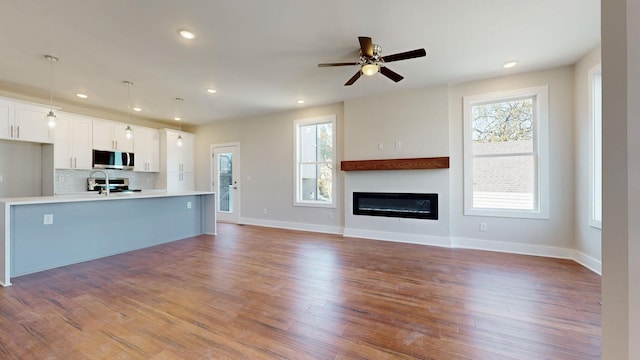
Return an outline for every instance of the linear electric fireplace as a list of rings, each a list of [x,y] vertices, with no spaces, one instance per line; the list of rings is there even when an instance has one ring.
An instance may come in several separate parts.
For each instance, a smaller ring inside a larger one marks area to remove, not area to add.
[[[438,194],[414,193],[383,193],[361,192],[353,192],[353,215],[362,215],[392,217],[438,220]]]

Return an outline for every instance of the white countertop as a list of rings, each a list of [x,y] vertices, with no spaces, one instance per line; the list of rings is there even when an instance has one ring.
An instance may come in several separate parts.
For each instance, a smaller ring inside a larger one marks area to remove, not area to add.
[[[195,195],[211,195],[215,194],[214,192],[200,191],[168,192],[161,190],[143,190],[142,192],[122,193],[112,193],[107,196],[92,192],[67,194],[63,194],[52,196],[24,197],[0,198],[0,202],[9,205],[22,205],[35,204],[58,203],[73,202],[96,201],[122,200],[129,199],[151,198],[164,197],[188,196]]]

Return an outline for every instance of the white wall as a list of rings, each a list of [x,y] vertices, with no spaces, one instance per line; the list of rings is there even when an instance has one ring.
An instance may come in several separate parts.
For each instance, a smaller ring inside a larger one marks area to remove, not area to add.
[[[399,241],[449,246],[449,170],[445,169],[430,170],[354,171],[345,172],[345,235]],[[448,133],[447,86],[431,87],[345,101],[344,139],[345,160],[362,160],[449,156]],[[354,191],[369,192],[394,192],[439,193],[439,220],[424,220],[360,216],[352,214],[352,195]],[[398,149],[395,142],[400,142]]]
[[[338,160],[342,159],[342,142],[343,104],[330,105],[280,113],[208,124],[196,128],[196,189],[201,190],[210,190],[210,145],[235,142],[240,143],[241,175],[239,186],[241,191],[240,222],[242,223],[340,233],[342,232],[343,217],[342,210],[342,174],[338,171],[337,205],[336,209],[304,207],[294,207],[294,139],[293,124],[294,120],[337,114],[337,128]]]
[[[451,235],[454,245],[563,257],[572,257],[573,253],[570,249],[573,245],[574,231],[574,196],[572,190],[574,186],[574,136],[573,125],[574,91],[573,66],[491,79],[455,85],[450,88],[449,104],[451,163]],[[549,85],[550,149],[550,219],[528,219],[469,216],[463,216],[463,96],[467,96],[536,86]],[[487,224],[487,232],[479,232],[480,221]]]
[[[600,272],[602,255],[601,246],[601,230],[590,226],[589,222],[591,215],[590,202],[591,192],[590,183],[591,179],[592,123],[589,113],[590,100],[589,83],[589,70],[601,62],[601,50],[598,46],[576,64],[574,71],[575,75],[575,122],[574,127],[576,144],[575,161],[575,240],[574,247],[581,262],[592,265],[591,267]]]

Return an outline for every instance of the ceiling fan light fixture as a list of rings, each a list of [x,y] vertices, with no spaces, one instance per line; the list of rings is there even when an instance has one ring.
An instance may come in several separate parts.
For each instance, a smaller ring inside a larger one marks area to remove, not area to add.
[[[376,74],[379,70],[379,66],[380,65],[368,63],[370,64],[364,64],[361,68],[362,73],[367,76],[371,76]]]

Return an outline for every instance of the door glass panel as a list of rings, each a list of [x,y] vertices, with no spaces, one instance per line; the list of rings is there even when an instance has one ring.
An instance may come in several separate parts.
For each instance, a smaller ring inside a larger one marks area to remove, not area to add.
[[[218,211],[222,212],[233,213],[233,169],[232,162],[233,160],[232,153],[220,153],[217,158],[218,170],[218,192],[219,194]]]

